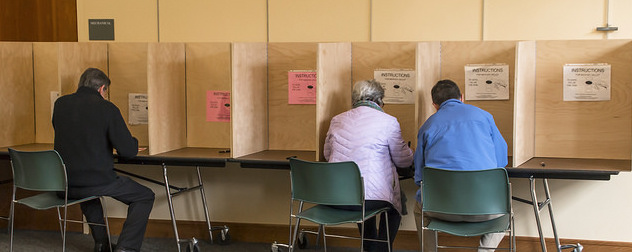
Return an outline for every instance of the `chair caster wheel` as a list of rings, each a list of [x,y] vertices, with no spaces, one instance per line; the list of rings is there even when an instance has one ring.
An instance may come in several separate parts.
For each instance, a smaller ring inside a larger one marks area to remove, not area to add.
[[[186,249],[187,252],[200,252],[201,250],[199,249],[198,240],[196,238],[192,238],[188,245]]]
[[[220,231],[216,238],[217,239],[219,244],[221,245],[225,245],[229,243],[231,238],[230,239],[229,229],[226,227]]]

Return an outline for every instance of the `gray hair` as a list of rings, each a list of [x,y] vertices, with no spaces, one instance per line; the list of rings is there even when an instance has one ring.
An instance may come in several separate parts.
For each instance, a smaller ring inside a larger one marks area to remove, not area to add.
[[[87,87],[96,90],[98,90],[101,86],[106,85],[106,89],[110,84],[111,82],[108,76],[102,71],[96,68],[89,68],[84,71],[79,80],[78,87]]]
[[[382,100],[384,96],[385,92],[381,84],[374,80],[363,80],[355,83],[353,87],[352,94],[352,104],[365,100],[374,102],[381,106],[384,104]]]

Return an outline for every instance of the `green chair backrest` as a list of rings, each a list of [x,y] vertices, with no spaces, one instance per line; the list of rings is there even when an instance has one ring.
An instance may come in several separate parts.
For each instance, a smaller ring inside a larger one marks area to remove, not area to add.
[[[509,182],[507,172],[504,168],[498,168],[474,171],[453,170],[449,170],[425,167],[423,171],[422,193],[423,195],[423,211],[446,214],[468,215],[506,214],[511,212],[511,205],[510,200],[511,195]]]
[[[291,173],[290,171],[291,181],[292,199],[318,204],[333,205],[357,205],[362,206],[364,199],[364,194],[363,181],[358,167],[355,162],[338,162],[334,163],[320,162],[312,162],[291,158],[290,161]]]
[[[24,151],[20,151],[9,148],[9,151],[13,172],[14,185],[19,188],[30,190],[45,191],[66,191],[66,176],[64,164],[60,156],[55,150],[37,151],[30,152]]]

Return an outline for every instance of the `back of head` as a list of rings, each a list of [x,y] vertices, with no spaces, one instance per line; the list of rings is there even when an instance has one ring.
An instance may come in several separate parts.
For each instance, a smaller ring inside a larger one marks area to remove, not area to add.
[[[80,78],[78,85],[78,88],[87,87],[91,89],[98,90],[101,86],[106,85],[108,88],[110,84],[110,78],[102,71],[96,68],[87,68],[83,73]]]
[[[352,103],[355,104],[360,101],[371,101],[376,103],[380,106],[384,105],[383,104],[384,90],[380,83],[374,80],[363,80],[355,83],[353,87],[352,94]]]
[[[461,93],[459,88],[457,84],[451,80],[447,79],[445,80],[441,80],[436,83],[431,90],[432,102],[437,105],[441,105],[444,102],[450,99],[461,99]]]

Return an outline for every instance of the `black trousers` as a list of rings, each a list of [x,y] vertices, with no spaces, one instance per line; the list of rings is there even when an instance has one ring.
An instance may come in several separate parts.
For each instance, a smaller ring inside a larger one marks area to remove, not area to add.
[[[366,220],[364,224],[364,237],[366,238],[384,240],[387,238],[387,229],[390,236],[389,244],[381,242],[364,241],[364,249],[369,252],[376,251],[388,251],[388,246],[390,246],[392,252],[392,246],[400,225],[401,220],[401,216],[397,210],[393,206],[390,202],[378,200],[365,200],[365,206],[367,210],[376,209],[386,207],[390,207],[387,213],[389,218],[386,218],[383,212],[380,217],[379,230],[377,227],[377,222],[376,217]],[[331,206],[335,208],[353,210],[361,210],[361,206]],[[361,224],[357,224],[360,231],[361,231]],[[386,219],[388,219],[388,228],[386,224]]]
[[[129,206],[126,221],[125,221],[117,243],[117,248],[131,249],[135,251],[140,251],[150,213],[152,209],[155,196],[152,190],[127,177],[119,176],[115,182],[106,185],[90,187],[77,187],[69,188],[68,198],[80,198],[90,196],[109,196]],[[102,206],[100,200],[96,199],[79,204],[83,213],[87,221],[95,223],[104,223]],[[90,225],[91,232],[95,242],[108,243],[106,230],[104,226]]]

